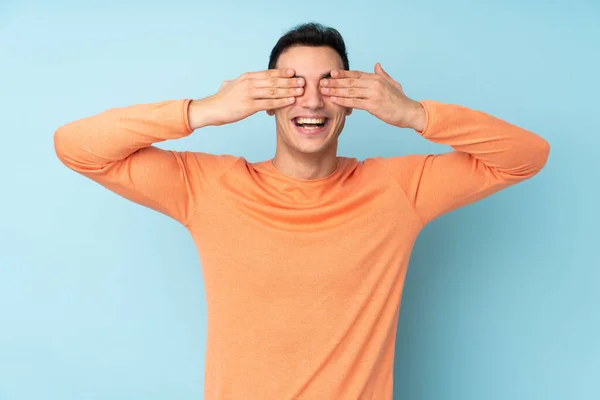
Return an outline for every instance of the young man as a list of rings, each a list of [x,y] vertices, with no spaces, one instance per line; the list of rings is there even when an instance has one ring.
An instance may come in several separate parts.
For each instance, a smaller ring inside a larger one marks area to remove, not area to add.
[[[344,41],[336,30],[308,23],[288,33],[274,46],[268,71],[247,73],[223,85],[216,95],[197,100],[178,100],[113,109],[63,126],[55,133],[55,149],[63,164],[126,198],[174,218],[187,228],[197,245],[206,287],[208,318],[205,399],[391,399],[394,346],[402,289],[412,247],[422,227],[439,216],[534,176],[545,164],[550,150],[547,142],[535,134],[481,112],[459,106],[410,99],[378,63],[373,74],[349,70]],[[184,137],[204,127],[234,123],[261,110],[275,116],[277,144],[274,158],[253,164],[241,157],[161,150],[152,144]],[[432,142],[452,146],[453,152],[434,155],[414,155],[358,160],[337,155],[338,138],[352,109],[361,109],[394,126],[411,129]]]

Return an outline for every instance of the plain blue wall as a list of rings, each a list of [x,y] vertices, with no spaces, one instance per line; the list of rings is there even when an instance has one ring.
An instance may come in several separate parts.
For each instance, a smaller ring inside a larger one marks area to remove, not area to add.
[[[413,400],[600,399],[600,263],[597,243],[600,128],[599,80],[600,6],[595,0],[515,1],[443,0],[376,2],[343,1],[253,2],[242,1],[92,2],[58,1],[3,1],[0,5],[0,164],[0,400],[165,399],[202,399],[206,312],[201,269],[193,243],[184,228],[166,217],[128,202],[66,169],[54,155],[53,132],[61,124],[117,106],[212,94],[224,80],[266,67],[269,51],[280,34],[297,23],[314,20],[338,27],[347,39],[352,68],[370,71],[378,60],[403,85],[410,97],[456,103],[484,110],[539,133],[553,145],[548,166],[533,179],[483,201],[443,217],[425,228],[418,240],[409,269],[400,316],[395,381],[396,398]],[[205,129],[184,140],[166,143],[160,147],[242,155],[253,161],[273,156],[275,123],[263,113],[235,125]],[[449,150],[424,141],[413,132],[391,128],[362,111],[352,114],[340,144],[340,154],[359,158]]]

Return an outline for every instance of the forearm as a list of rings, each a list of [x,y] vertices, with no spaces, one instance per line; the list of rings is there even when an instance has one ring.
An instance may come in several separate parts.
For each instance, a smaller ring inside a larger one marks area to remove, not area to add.
[[[138,150],[166,140],[181,138],[189,135],[193,131],[189,125],[188,114],[189,100],[178,100],[149,104],[134,105],[122,108],[113,108],[93,116],[77,120],[64,125],[57,129],[54,136],[55,151],[60,159],[69,167],[80,170],[98,169],[110,164],[124,159]]]
[[[460,106],[443,104],[432,101],[421,101],[426,117],[423,129],[416,129],[425,138],[439,144],[448,145],[458,151],[470,154],[488,167],[506,175],[521,179],[530,177],[542,169],[547,160],[549,152],[549,143],[537,134],[485,113]]]

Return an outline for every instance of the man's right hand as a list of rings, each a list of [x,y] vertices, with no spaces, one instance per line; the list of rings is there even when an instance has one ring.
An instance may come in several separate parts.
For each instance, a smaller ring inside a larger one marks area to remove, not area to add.
[[[273,110],[293,104],[298,96],[302,95],[304,90],[304,78],[293,78],[295,71],[291,69],[272,69],[264,71],[245,73],[232,81],[225,81],[217,93],[209,97],[191,102],[189,112],[190,127],[194,130],[206,126],[217,126],[236,122],[246,118],[260,111]]]

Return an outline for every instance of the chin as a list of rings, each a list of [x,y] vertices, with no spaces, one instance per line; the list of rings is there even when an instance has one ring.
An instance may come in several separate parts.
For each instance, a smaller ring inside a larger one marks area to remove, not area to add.
[[[330,144],[312,145],[308,144],[310,145],[295,145],[294,148],[299,152],[306,155],[314,155],[321,154],[325,153],[328,148],[330,148]]]

